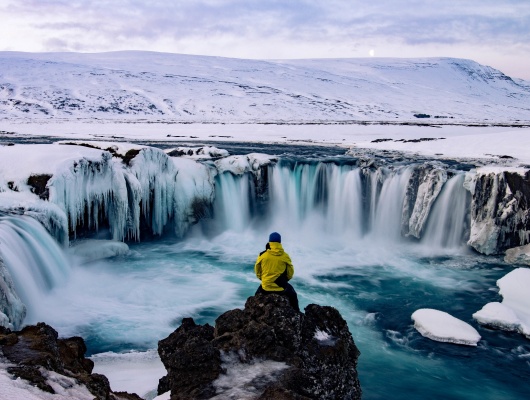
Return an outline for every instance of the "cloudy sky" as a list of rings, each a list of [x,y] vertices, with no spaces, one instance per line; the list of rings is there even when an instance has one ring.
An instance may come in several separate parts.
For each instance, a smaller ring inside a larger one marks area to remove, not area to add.
[[[395,57],[452,57],[469,58],[499,69],[511,76],[530,80],[530,0],[57,0],[0,0],[0,50],[33,51],[69,51],[92,52],[119,50],[147,50],[244,58],[262,58]]]

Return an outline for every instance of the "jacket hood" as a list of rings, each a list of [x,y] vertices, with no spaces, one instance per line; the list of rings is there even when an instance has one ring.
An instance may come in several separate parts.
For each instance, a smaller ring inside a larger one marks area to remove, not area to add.
[[[281,243],[275,242],[269,242],[270,249],[269,252],[274,255],[282,255],[284,252],[284,250]]]

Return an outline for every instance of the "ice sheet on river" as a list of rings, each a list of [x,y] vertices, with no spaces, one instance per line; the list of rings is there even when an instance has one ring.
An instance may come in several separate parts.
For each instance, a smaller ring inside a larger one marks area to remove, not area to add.
[[[530,269],[526,268],[518,268],[509,273],[497,281],[497,285],[500,289],[499,292],[503,297],[503,302],[492,302],[487,304],[480,310],[473,314],[473,318],[482,324],[499,328],[505,330],[518,332],[530,339]]]
[[[435,341],[452,343],[472,346],[476,346],[481,337],[477,331],[470,325],[463,321],[456,318],[445,312],[432,309],[419,309],[413,313],[411,317],[414,321],[414,326],[419,332],[423,336]]]

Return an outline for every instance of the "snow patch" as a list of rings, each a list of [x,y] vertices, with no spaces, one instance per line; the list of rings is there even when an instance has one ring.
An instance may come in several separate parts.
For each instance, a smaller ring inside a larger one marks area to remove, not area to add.
[[[473,314],[473,318],[482,324],[499,328],[505,330],[518,332],[530,339],[530,293],[528,289],[530,286],[530,269],[526,268],[519,268],[512,271],[497,281],[497,285],[500,289],[499,292],[503,297],[502,303],[494,302],[486,304],[482,309]]]
[[[254,399],[262,392],[268,384],[277,380],[283,371],[290,367],[286,363],[269,360],[259,360],[255,359],[248,363],[241,363],[237,355],[232,353],[222,353],[222,367],[226,372],[213,382],[213,385],[216,389],[216,395],[211,399],[222,400],[226,400],[231,399],[235,400]]]
[[[472,326],[465,322],[456,318],[445,312],[432,309],[419,309],[412,314],[412,320],[414,320],[414,326],[421,335],[435,341],[451,343],[472,346],[476,346],[481,337],[477,331]]]
[[[137,394],[144,399],[152,399],[156,397],[159,379],[166,375],[167,372],[158,355],[157,351],[155,349],[142,352],[134,351],[123,353],[106,352],[92,355],[90,358],[94,363],[94,368],[93,373],[103,374],[108,378],[113,391],[124,391]]]
[[[337,340],[337,338],[329,334],[328,332],[317,329],[315,332],[314,337],[319,343],[320,345],[327,346],[334,346]]]

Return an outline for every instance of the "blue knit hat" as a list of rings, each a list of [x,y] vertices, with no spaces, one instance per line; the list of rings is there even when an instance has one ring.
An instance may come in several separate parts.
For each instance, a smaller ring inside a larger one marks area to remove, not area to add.
[[[281,235],[279,233],[275,232],[274,232],[269,235],[269,242],[276,242],[281,243]]]

